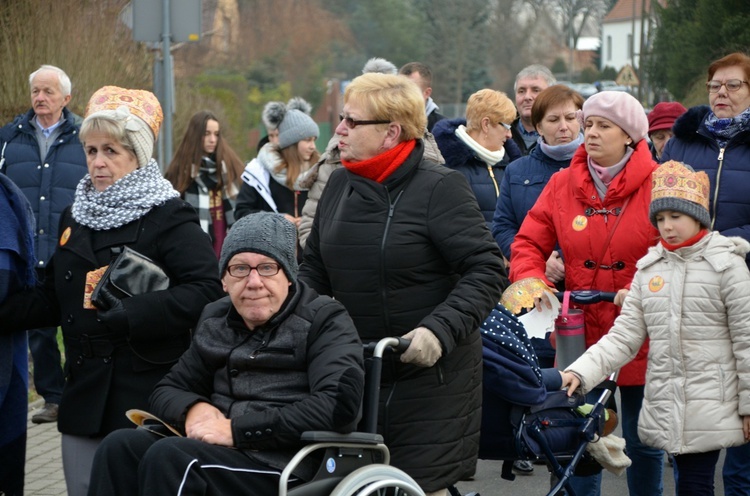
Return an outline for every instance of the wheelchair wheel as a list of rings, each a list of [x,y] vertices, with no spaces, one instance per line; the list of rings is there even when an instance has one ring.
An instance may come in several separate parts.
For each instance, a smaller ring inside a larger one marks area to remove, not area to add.
[[[381,464],[374,464],[357,469],[342,480],[331,493],[331,496],[366,496],[371,495],[424,496],[425,494],[416,482],[409,476],[400,470],[392,466]]]

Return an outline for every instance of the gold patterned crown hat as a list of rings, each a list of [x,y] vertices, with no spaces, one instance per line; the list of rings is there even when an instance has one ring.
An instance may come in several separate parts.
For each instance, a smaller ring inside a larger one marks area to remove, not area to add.
[[[705,172],[701,171],[697,172],[689,165],[675,161],[668,161],[658,167],[652,174],[652,187],[649,217],[652,224],[657,227],[656,216],[658,212],[668,210],[684,213],[697,220],[703,227],[710,228],[709,199],[709,179]]]
[[[154,143],[158,136],[163,117],[162,109],[158,100],[152,92],[144,90],[129,89],[113,86],[104,86],[95,92],[90,99],[86,109],[84,122],[89,119],[101,117],[120,122],[124,124],[128,138],[135,152],[140,167],[147,165],[153,154]]]

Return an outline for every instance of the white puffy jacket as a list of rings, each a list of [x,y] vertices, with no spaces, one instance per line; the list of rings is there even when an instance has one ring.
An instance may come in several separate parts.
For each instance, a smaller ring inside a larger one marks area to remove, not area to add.
[[[639,438],[646,444],[675,454],[696,453],[744,444],[741,416],[750,415],[750,274],[743,258],[750,249],[750,243],[738,237],[727,238],[714,231],[694,245],[670,252],[657,244],[639,261],[631,290],[612,330],[568,368],[581,378],[584,392],[597,385],[612,371],[620,368],[634,357],[646,338],[650,339],[644,401],[638,423]]]

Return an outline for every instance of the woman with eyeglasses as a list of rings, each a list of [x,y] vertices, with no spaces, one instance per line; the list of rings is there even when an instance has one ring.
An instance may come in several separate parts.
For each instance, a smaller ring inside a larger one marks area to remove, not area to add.
[[[690,109],[676,121],[673,128],[674,136],[666,145],[662,157],[663,161],[675,160],[690,164],[696,171],[706,171],[710,182],[710,228],[726,236],[739,236],[750,241],[750,196],[746,190],[750,180],[750,56],[738,52],[726,56],[713,62],[708,68],[707,87],[709,106],[698,106]],[[725,494],[731,496],[750,494],[750,443],[743,446],[727,449],[723,470],[723,477]]]
[[[584,102],[582,110],[584,141],[573,156],[569,167],[553,175],[523,222],[511,246],[512,258],[510,272],[511,282],[532,277],[541,279],[553,288],[553,282],[546,275],[547,259],[558,245],[564,257],[565,290],[592,289],[618,293],[615,304],[604,302],[583,306],[587,347],[592,346],[612,327],[636,270],[636,263],[658,239],[658,232],[649,221],[652,173],[658,165],[652,159],[646,138],[648,127],[646,114],[640,103],[626,92],[604,91],[592,96]],[[627,472],[630,495],[662,495],[663,452],[641,444],[637,432],[637,422],[643,397],[648,346],[644,345],[634,360],[622,368],[618,380],[622,400],[621,411],[622,427],[632,465]],[[588,477],[573,477],[572,482],[577,495],[600,495],[601,474]]]
[[[304,99],[297,97],[290,100],[286,106],[280,102],[273,102],[264,109],[264,119],[278,127],[278,143],[267,143],[260,150],[257,157],[248,164],[242,174],[243,183],[238,196],[234,214],[237,219],[256,212],[265,211],[280,213],[298,227],[300,222],[302,209],[307,197],[307,191],[296,189],[295,184],[299,175],[311,167],[320,158],[315,143],[319,135],[319,127],[310,116],[311,106]]]
[[[346,306],[364,343],[388,336],[402,336],[412,341],[403,356],[384,359],[379,430],[389,448],[392,464],[410,474],[428,494],[446,495],[448,487],[476,472],[481,414],[482,347],[479,326],[497,302],[507,282],[500,253],[484,221],[473,194],[463,175],[425,158],[423,140],[426,124],[424,97],[416,85],[404,76],[369,73],[355,78],[345,89],[342,122],[337,126],[338,146],[343,168],[334,171],[321,198],[305,248],[299,277],[320,293],[332,296]]]
[[[475,195],[486,222],[490,228],[505,169],[510,162],[521,157],[521,151],[512,139],[511,124],[516,116],[516,110],[513,102],[502,92],[489,89],[483,89],[471,95],[468,100],[466,110],[466,118],[446,119],[437,122],[433,129],[435,139],[448,167],[461,172],[467,179]]]

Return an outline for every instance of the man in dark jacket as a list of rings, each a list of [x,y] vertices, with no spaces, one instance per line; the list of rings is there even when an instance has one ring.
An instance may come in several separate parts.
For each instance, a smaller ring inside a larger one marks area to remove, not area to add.
[[[528,155],[535,146],[539,135],[531,120],[531,109],[538,94],[549,86],[556,84],[556,79],[546,66],[534,64],[524,68],[517,74],[514,85],[515,101],[519,116],[512,124],[511,130],[513,139],[520,149],[523,155]]]
[[[85,156],[78,136],[79,126],[74,115],[65,107],[71,101],[71,82],[66,73],[57,67],[44,65],[29,76],[32,109],[0,130],[0,168],[21,190],[31,205],[36,223],[34,235],[38,276],[42,279],[44,268],[54,252],[58,237],[58,224],[63,210],[72,203],[77,184],[87,172]],[[37,391],[45,400],[44,408],[31,418],[34,423],[55,422],[64,384],[60,353],[56,338],[57,328],[43,328],[28,331],[28,340],[34,364],[34,384]]]
[[[182,432],[185,437],[161,437],[144,429],[117,431],[106,438],[96,453],[89,495],[153,495],[176,494],[181,486],[185,493],[269,495],[277,494],[279,475],[300,446],[300,433],[310,430],[352,431],[356,424],[364,386],[362,347],[351,319],[340,302],[319,295],[297,279],[296,228],[279,214],[263,212],[246,216],[235,223],[223,245],[219,265],[224,288],[229,296],[206,307],[191,347],[156,388],[150,399],[152,412]],[[318,466],[314,460],[306,459],[292,472],[298,481],[310,480]]]
[[[447,118],[438,112],[439,108],[434,102],[431,97],[432,91],[432,71],[427,65],[419,62],[410,62],[401,67],[399,74],[407,77],[415,82],[421,90],[425,100],[425,111],[427,118],[427,131],[432,132],[433,128],[438,121]]]

